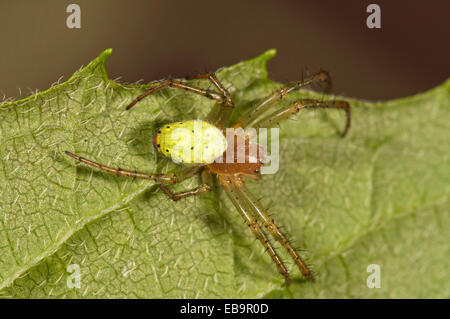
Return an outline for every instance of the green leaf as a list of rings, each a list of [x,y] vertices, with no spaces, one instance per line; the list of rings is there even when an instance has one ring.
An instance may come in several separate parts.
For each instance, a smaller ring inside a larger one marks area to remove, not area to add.
[[[125,111],[125,106],[149,86],[125,85],[109,80],[105,71],[105,62],[112,50],[106,50],[99,57],[77,72],[66,82],[24,99],[0,105],[0,295],[9,298],[110,298],[257,298],[261,297],[282,298],[450,297],[449,246],[450,231],[449,202],[450,178],[450,150],[448,143],[450,108],[450,81],[423,94],[388,102],[374,103],[348,99],[352,106],[352,127],[347,138],[340,138],[337,133],[344,126],[344,115],[338,111],[305,112],[281,124],[280,168],[277,174],[264,176],[262,180],[248,183],[250,188],[264,203],[298,248],[304,249],[317,274],[317,282],[312,284],[304,280],[280,246],[276,246],[290,268],[294,283],[287,288],[272,262],[244,224],[219,185],[209,194],[173,202],[160,192],[153,182],[116,177],[76,163],[62,153],[67,150],[108,165],[150,172],[162,172],[177,169],[176,165],[156,155],[151,144],[152,133],[161,123],[178,120],[202,118],[214,104],[210,100],[179,90],[167,89],[143,100],[130,111]],[[217,76],[231,92],[236,104],[236,117],[280,85],[267,79],[266,63],[276,52],[271,50],[258,57],[221,70]],[[381,270],[381,288],[367,288],[369,264],[378,264]],[[69,288],[66,282],[72,278],[67,266],[78,263],[81,273],[81,288]],[[200,183],[197,177],[175,186],[175,190],[187,189]],[[291,95],[283,105],[301,97],[321,95],[303,91]],[[209,85],[196,80],[196,85]]]

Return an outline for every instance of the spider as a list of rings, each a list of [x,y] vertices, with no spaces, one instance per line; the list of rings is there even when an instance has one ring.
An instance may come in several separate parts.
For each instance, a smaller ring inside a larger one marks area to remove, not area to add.
[[[164,88],[174,88],[188,91],[217,101],[204,120],[195,120],[201,124],[201,131],[194,132],[195,122],[191,121],[169,123],[160,128],[153,137],[153,145],[159,152],[181,164],[183,168],[179,172],[164,174],[153,174],[118,168],[112,168],[79,156],[67,151],[65,153],[76,160],[106,172],[120,176],[152,180],[158,183],[160,188],[171,200],[176,201],[185,197],[199,195],[211,191],[215,176],[255,237],[260,241],[275,264],[279,273],[283,276],[287,285],[291,282],[287,268],[270,241],[262,226],[266,228],[269,234],[284,247],[299,269],[303,276],[314,282],[313,275],[309,268],[260,202],[245,185],[244,178],[260,180],[264,154],[263,148],[258,148],[255,160],[249,161],[249,150],[252,144],[249,135],[243,131],[247,128],[270,128],[304,109],[325,108],[340,109],[346,111],[346,126],[341,136],[345,136],[350,127],[350,106],[346,101],[336,100],[323,101],[312,99],[300,99],[265,116],[261,117],[271,107],[295,90],[311,85],[324,83],[330,85],[330,77],[326,71],[321,71],[301,81],[287,83],[255,105],[230,127],[234,129],[242,128],[239,133],[229,136],[225,132],[226,125],[234,109],[234,103],[228,90],[223,86],[214,73],[208,73],[187,77],[186,80],[209,80],[215,89],[204,89],[192,86],[184,80],[167,79],[139,96],[126,107],[127,111],[144,98]],[[192,177],[199,173],[203,184],[192,189],[177,193],[170,191],[167,185],[177,183]],[[181,137],[181,142],[188,145],[188,151],[176,151],[171,134],[178,128],[190,130]],[[211,145],[217,147],[209,156],[198,156],[198,150],[203,151]],[[238,148],[235,139],[240,135],[245,141],[244,147]],[[235,155],[224,161],[213,161],[219,156],[225,157],[230,152]],[[245,162],[239,161],[238,157],[245,151]],[[200,139],[192,139],[191,134],[199,134]],[[209,133],[205,133],[205,127]]]

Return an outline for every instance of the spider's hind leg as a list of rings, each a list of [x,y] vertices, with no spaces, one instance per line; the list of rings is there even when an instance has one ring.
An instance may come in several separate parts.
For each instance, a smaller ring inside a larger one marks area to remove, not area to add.
[[[229,92],[222,84],[218,79],[214,73],[206,73],[185,77],[189,80],[198,79],[208,79],[219,91],[223,95],[224,99],[222,103],[217,103],[211,110],[206,117],[205,120],[216,125],[217,126],[223,128],[226,124],[232,113],[234,108],[234,103]]]
[[[214,73],[205,73],[203,74],[198,74],[193,76],[189,76],[185,78],[188,80],[199,79],[208,79],[221,93],[225,98],[224,105],[228,107],[233,107],[234,105],[230,94],[226,88],[225,90],[225,88]]]
[[[125,169],[117,168],[112,168],[107,166],[87,159],[67,151],[65,151],[66,155],[67,155],[85,164],[90,166],[95,167],[101,170],[114,175],[119,176],[143,179],[152,180],[160,183],[171,184],[180,182],[195,175],[200,169],[200,167],[190,167],[182,169],[178,172],[165,174],[160,174],[144,173]]]
[[[223,104],[226,103],[226,97],[222,94],[220,94],[210,90],[194,87],[188,84],[181,81],[172,79],[169,79],[150,89],[139,96],[129,104],[126,108],[127,111],[137,103],[149,95],[164,88],[169,87],[176,88],[184,90],[201,95],[208,98],[215,100],[219,103]]]
[[[200,79],[208,79],[216,88],[220,92],[216,92],[212,90],[199,88],[179,80],[169,79],[150,89],[139,96],[129,104],[126,108],[128,110],[141,100],[153,93],[164,88],[169,87],[185,90],[208,98],[216,101],[216,104],[207,116],[205,120],[206,120],[220,127],[224,126],[228,120],[234,108],[234,103],[227,89],[223,86],[214,73],[208,73],[204,74],[201,74],[194,76],[187,77],[187,80]]]
[[[177,193],[174,193],[169,190],[165,185],[161,184],[159,186],[163,191],[171,200],[176,201],[182,198],[199,195],[202,194],[209,192],[212,188],[212,184],[213,184],[211,175],[207,170],[203,170],[202,174],[201,175],[202,181],[202,185],[199,186],[193,189]]]

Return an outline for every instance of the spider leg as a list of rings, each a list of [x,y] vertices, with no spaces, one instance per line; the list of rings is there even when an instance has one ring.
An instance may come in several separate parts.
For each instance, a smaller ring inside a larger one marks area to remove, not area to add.
[[[244,220],[247,225],[255,236],[263,245],[275,264],[279,272],[285,279],[286,284],[289,285],[290,279],[288,271],[282,260],[277,253],[255,217],[253,214],[248,202],[237,189],[233,182],[230,180],[218,177],[228,196]]]
[[[346,112],[346,125],[343,132],[341,133],[342,137],[346,135],[350,127],[351,123],[351,117],[350,106],[348,102],[340,100],[336,100],[322,101],[311,99],[303,99],[295,102],[287,106],[276,111],[264,118],[256,122],[252,127],[255,128],[269,128],[274,126],[286,119],[297,113],[303,109],[308,108],[330,108],[341,109]]]
[[[293,82],[287,83],[267,97],[248,111],[237,123],[234,127],[241,127],[245,128],[253,122],[260,116],[276,103],[280,101],[288,94],[296,90],[300,89],[309,85],[325,82],[329,87],[331,84],[331,79],[327,71],[322,71],[317,73],[312,76],[300,81]]]
[[[189,76],[185,78],[188,80],[199,79],[207,79],[221,92],[224,97],[226,97],[226,103],[229,107],[234,105],[234,104],[229,93],[221,83],[218,79],[216,75],[213,73],[206,73],[202,74],[198,74],[193,76]]]
[[[284,247],[292,258],[303,275],[310,280],[314,282],[314,277],[306,264],[301,258],[296,251],[287,238],[280,229],[279,229],[274,220],[256,197],[250,192],[242,181],[237,187],[237,191],[243,195],[250,205],[250,206],[257,217],[267,229],[272,236]]]
[[[180,171],[175,173],[161,174],[152,174],[139,172],[118,168],[112,168],[96,162],[87,159],[79,156],[65,150],[65,154],[87,165],[95,167],[103,171],[119,176],[129,177],[136,178],[152,180],[162,183],[169,184],[177,183],[193,176],[202,168],[198,166],[194,167],[187,167]]]
[[[171,87],[185,90],[194,93],[201,95],[214,100],[221,104],[226,104],[228,99],[224,96],[213,91],[199,88],[191,86],[185,83],[178,80],[169,79],[150,89],[144,93],[139,96],[129,104],[125,109],[128,110],[141,100],[151,94],[157,91],[167,87]]]
[[[212,187],[212,177],[208,170],[203,170],[201,175],[202,181],[202,185],[199,186],[193,189],[177,193],[172,193],[165,185],[161,184],[159,186],[164,192],[167,196],[168,195],[171,200],[176,201],[182,198],[188,197],[190,196],[194,196],[206,193],[210,191]]]
[[[224,98],[224,102],[216,104],[211,110],[206,117],[205,120],[218,126],[223,128],[230,117],[233,111],[234,107],[234,103],[229,92],[222,84],[218,79],[214,73],[206,73],[185,77],[189,80],[196,79],[208,79],[220,92]]]

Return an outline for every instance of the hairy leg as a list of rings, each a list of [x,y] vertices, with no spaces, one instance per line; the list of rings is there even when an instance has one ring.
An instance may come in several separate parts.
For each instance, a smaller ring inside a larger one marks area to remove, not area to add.
[[[246,128],[271,107],[276,103],[280,101],[288,94],[296,90],[303,88],[307,86],[321,83],[325,83],[327,86],[331,86],[331,80],[328,73],[324,71],[318,73],[301,81],[291,82],[283,86],[274,92],[252,108],[236,123],[235,127],[241,127]]]
[[[181,89],[194,93],[198,94],[217,101],[217,103],[223,104],[227,104],[227,98],[223,95],[210,90],[203,89],[194,87],[188,84],[178,80],[169,79],[143,93],[130,103],[126,108],[128,111],[132,107],[137,103],[149,95],[164,88],[169,87]]]
[[[250,205],[251,208],[257,217],[266,228],[273,237],[276,240],[284,247],[292,258],[303,275],[309,280],[314,281],[314,277],[306,264],[298,254],[287,238],[280,229],[279,229],[274,220],[268,213],[261,203],[255,197],[247,188],[242,181],[237,187],[237,191],[243,195]]]
[[[218,177],[227,194],[230,199],[244,220],[247,225],[255,236],[263,245],[275,264],[279,272],[285,279],[286,284],[290,284],[290,279],[288,271],[282,260],[278,255],[271,243],[269,239],[264,232],[257,220],[253,214],[251,209],[248,203],[245,199],[237,189],[232,181],[228,179]]]
[[[350,127],[351,123],[351,117],[350,106],[347,101],[336,100],[322,101],[311,99],[302,99],[291,104],[274,112],[266,117],[256,122],[252,127],[257,129],[258,128],[268,128],[272,127],[276,125],[282,121],[287,119],[293,115],[298,113],[303,109],[308,108],[315,109],[313,108],[341,109],[346,112],[346,125],[343,132],[341,133],[342,137],[346,135]]]
[[[224,128],[227,122],[233,111],[234,107],[234,103],[228,90],[223,86],[214,73],[206,73],[187,77],[186,79],[190,80],[195,79],[208,79],[219,91],[223,95],[224,99],[224,103],[217,103],[211,110],[206,117],[205,120],[221,128]]]
[[[152,174],[139,172],[118,168],[112,168],[96,162],[87,159],[79,156],[65,150],[65,154],[87,165],[95,167],[103,171],[119,176],[129,177],[142,179],[153,180],[160,183],[171,184],[177,183],[193,176],[199,171],[201,167],[189,167],[185,168],[180,171],[175,173],[161,174]]]
[[[202,180],[202,185],[199,186],[193,189],[177,193],[172,193],[165,185],[161,184],[159,186],[169,198],[175,201],[179,200],[179,199],[191,196],[194,196],[202,194],[209,192],[212,188],[212,183],[213,185],[211,174],[205,168],[202,172],[201,176]]]

